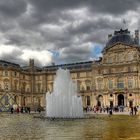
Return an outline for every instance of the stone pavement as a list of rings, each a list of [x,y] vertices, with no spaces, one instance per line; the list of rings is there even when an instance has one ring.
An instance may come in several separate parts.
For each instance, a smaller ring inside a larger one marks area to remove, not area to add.
[[[130,112],[129,111],[126,111],[122,112],[113,112],[113,115],[130,115]],[[98,114],[109,115],[109,113],[105,112],[99,113],[101,112],[94,113],[93,111],[89,111],[85,114]],[[137,115],[140,115],[140,109],[137,113]]]

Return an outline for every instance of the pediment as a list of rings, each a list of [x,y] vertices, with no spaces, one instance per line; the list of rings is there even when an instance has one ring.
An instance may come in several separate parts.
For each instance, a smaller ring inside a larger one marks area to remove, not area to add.
[[[103,50],[107,52],[116,51],[125,51],[127,49],[132,49],[136,47],[134,46],[132,46],[120,43],[116,43],[118,44],[115,44],[112,46],[108,48],[107,47]]]

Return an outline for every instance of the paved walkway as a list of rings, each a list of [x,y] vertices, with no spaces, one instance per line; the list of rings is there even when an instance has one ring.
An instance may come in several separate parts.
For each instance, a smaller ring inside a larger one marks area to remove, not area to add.
[[[122,112],[113,112],[113,115],[130,115],[130,112],[129,111],[126,111]],[[105,112],[99,113],[101,112],[95,113],[92,111],[88,111],[87,113],[85,112],[87,114],[101,114],[106,115],[110,113]],[[139,114],[140,116],[140,111],[136,113],[138,114],[137,115]]]

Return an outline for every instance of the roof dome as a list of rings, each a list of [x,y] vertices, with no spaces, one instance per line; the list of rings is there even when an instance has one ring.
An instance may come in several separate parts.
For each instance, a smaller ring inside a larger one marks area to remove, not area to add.
[[[124,43],[130,45],[136,44],[135,43],[135,42],[131,35],[130,34],[130,33],[127,28],[126,30],[120,29],[120,31],[115,31],[113,36],[111,36],[106,45],[106,48],[108,48],[112,46],[117,43]]]

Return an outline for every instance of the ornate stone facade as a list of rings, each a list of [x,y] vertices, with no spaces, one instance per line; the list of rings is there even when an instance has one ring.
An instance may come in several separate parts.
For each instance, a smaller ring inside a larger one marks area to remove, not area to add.
[[[30,59],[29,66],[21,67],[20,65],[0,60],[0,111],[9,111],[10,106],[14,105],[23,106],[29,106],[34,109],[40,106],[45,108],[45,93],[48,91],[52,91],[53,87],[53,83],[55,76],[56,71],[59,67],[70,70],[72,79],[77,82],[78,94],[82,96],[83,102],[83,107],[90,106],[92,107],[96,105],[101,106],[120,105],[129,106],[140,105],[140,57],[139,38],[139,34],[137,29],[135,32],[135,37],[133,38],[128,30],[123,30],[115,31],[113,36],[109,35],[109,39],[105,47],[102,52],[103,56],[99,60],[86,62],[58,65],[47,66],[42,68],[39,68],[34,65],[34,60]]]

